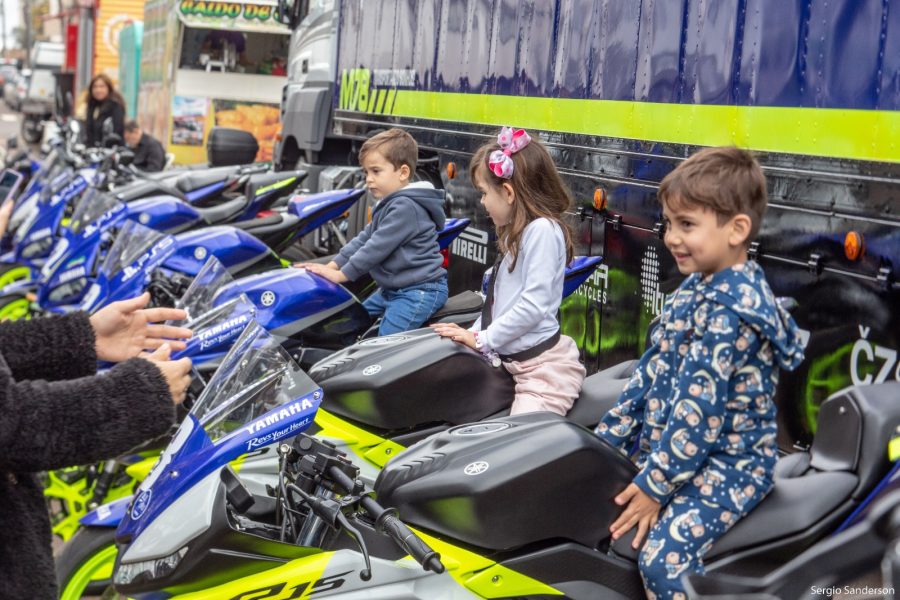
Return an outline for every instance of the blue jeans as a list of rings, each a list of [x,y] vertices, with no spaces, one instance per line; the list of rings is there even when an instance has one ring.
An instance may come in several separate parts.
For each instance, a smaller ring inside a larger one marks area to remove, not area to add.
[[[377,289],[373,295],[363,302],[363,306],[372,318],[383,317],[378,330],[380,336],[403,332],[421,327],[430,316],[444,305],[448,297],[447,277],[443,276],[438,280],[396,290]]]

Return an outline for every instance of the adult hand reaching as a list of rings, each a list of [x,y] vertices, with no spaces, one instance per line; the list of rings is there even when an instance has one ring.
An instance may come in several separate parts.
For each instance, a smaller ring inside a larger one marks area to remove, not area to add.
[[[146,350],[155,350],[166,344],[173,350],[182,350],[186,345],[180,340],[190,338],[192,333],[189,329],[152,323],[186,318],[186,312],[180,309],[162,308],[144,309],[151,297],[147,292],[135,298],[110,304],[90,317],[90,321],[95,333],[96,341],[96,350],[98,359],[113,362],[120,362],[136,356]]]
[[[191,381],[190,373],[192,365],[191,359],[186,357],[175,361],[170,360],[171,350],[169,343],[165,343],[152,353],[146,353],[141,356],[151,362],[159,368],[169,386],[171,396],[175,404],[181,404],[184,400]]]

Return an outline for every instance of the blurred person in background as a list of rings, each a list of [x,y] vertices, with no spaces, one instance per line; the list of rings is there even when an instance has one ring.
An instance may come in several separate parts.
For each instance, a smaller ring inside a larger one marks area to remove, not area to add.
[[[100,73],[93,78],[90,83],[86,118],[85,137],[85,142],[88,147],[102,146],[104,142],[103,124],[109,119],[112,124],[112,132],[124,140],[125,103],[123,97],[115,88],[111,80],[107,75]]]
[[[148,134],[143,132],[135,120],[130,120],[125,123],[124,130],[124,139],[127,146],[133,150],[135,157],[133,164],[136,168],[146,172],[157,172],[163,170],[166,160],[164,148],[160,142]]]

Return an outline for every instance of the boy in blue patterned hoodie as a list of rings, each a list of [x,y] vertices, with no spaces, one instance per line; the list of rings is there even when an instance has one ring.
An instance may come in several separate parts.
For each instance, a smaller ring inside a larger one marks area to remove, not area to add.
[[[766,179],[752,155],[736,148],[711,148],[702,150],[677,167],[662,182],[658,193],[666,223],[665,243],[683,274],[689,275],[663,307],[660,324],[652,336],[653,346],[644,354],[618,402],[595,429],[598,435],[623,451],[630,450],[639,435],[639,474],[615,500],[625,508],[610,530],[615,540],[637,526],[634,549],[647,537],[638,560],[648,599],[684,598],[683,574],[703,571],[702,558],[718,538],[757,505],[771,489],[777,450],[774,396],[780,368],[792,370],[803,360],[803,347],[794,321],[776,302],[759,264],[747,260],[746,250],[758,232],[766,207]]]

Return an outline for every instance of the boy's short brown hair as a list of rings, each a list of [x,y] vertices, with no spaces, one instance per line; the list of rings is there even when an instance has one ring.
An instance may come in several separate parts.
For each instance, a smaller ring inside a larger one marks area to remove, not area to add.
[[[393,128],[374,135],[363,143],[359,153],[359,161],[361,165],[367,154],[374,151],[380,153],[395,169],[399,169],[402,165],[407,165],[411,173],[415,172],[418,153],[417,143],[409,133],[399,128]]]
[[[658,193],[659,202],[668,205],[671,201],[676,205],[700,206],[715,211],[720,225],[738,214],[749,215],[752,225],[747,241],[748,245],[757,235],[767,207],[766,180],[761,168],[751,153],[735,147],[715,147],[701,150],[679,165],[662,180]]]

